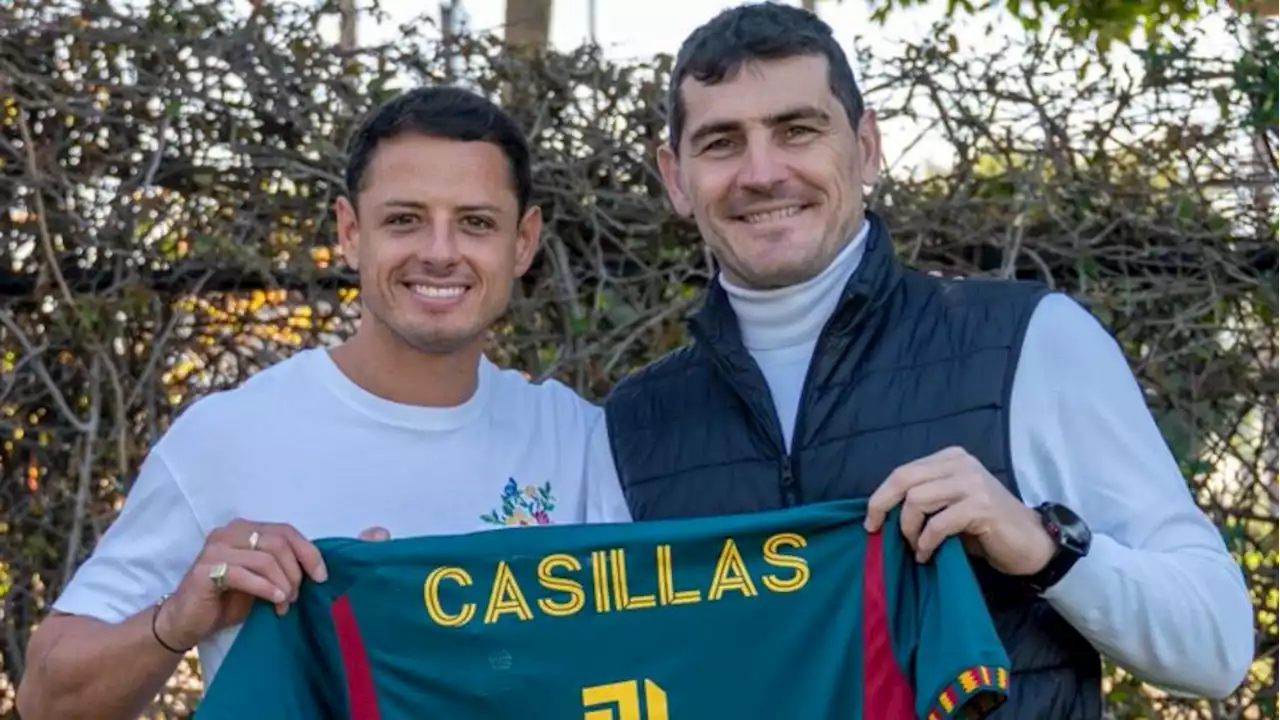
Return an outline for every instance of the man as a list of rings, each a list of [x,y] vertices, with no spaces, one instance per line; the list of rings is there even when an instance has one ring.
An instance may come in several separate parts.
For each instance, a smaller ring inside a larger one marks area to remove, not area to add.
[[[486,332],[507,307],[514,280],[528,270],[539,242],[541,212],[531,205],[530,151],[517,125],[494,105],[463,90],[436,88],[408,92],[373,113],[356,132],[349,148],[345,195],[335,204],[342,255],[358,271],[364,317],[354,338],[334,350],[307,349],[230,390],[205,397],[186,410],[150,452],[120,514],[32,638],[17,704],[26,720],[78,717],[134,719],[162,686],[185,651],[197,645],[207,687],[253,601],[261,597],[287,613],[304,577],[324,583],[327,570],[310,539],[362,535],[365,539],[464,532],[500,526],[626,519],[626,510],[616,486],[589,484],[584,448],[601,413],[559,383],[532,385],[516,372],[498,370],[483,355]]]
[[[774,3],[728,9],[692,33],[677,55],[668,98],[670,139],[657,158],[672,203],[679,214],[692,215],[721,270],[689,325],[694,341],[622,381],[606,400],[607,438],[634,520],[747,512],[848,497],[870,497],[868,529],[878,530],[888,509],[901,505],[901,530],[923,562],[946,536],[959,535],[971,552],[993,616],[1013,663],[1012,695],[999,718],[1101,718],[1099,652],[1151,682],[1194,694],[1223,697],[1242,681],[1253,652],[1251,604],[1241,575],[1212,524],[1196,508],[1116,344],[1089,314],[1066,297],[1023,282],[942,279],[904,269],[893,256],[890,233],[878,216],[864,209],[863,188],[876,182],[882,149],[874,115],[865,109],[851,70],[829,27],[808,12]]]

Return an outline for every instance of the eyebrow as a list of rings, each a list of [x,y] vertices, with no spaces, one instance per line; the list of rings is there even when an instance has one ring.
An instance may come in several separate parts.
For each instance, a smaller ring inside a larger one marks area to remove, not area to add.
[[[829,113],[815,106],[806,105],[789,108],[764,117],[764,125],[774,127],[801,120],[814,120],[824,123],[829,123],[831,119]],[[739,130],[742,126],[742,122],[737,120],[724,120],[722,121],[711,121],[700,126],[690,136],[690,143],[695,144],[711,135]]]
[[[382,203],[382,207],[386,209],[400,209],[427,210],[428,204],[415,200],[393,198]],[[456,211],[464,213],[485,212],[496,214],[502,213],[501,208],[496,205],[487,203],[474,203],[457,207]]]

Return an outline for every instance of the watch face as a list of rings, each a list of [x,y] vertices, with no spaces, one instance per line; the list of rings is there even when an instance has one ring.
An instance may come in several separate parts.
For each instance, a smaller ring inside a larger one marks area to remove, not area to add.
[[[1045,514],[1051,526],[1055,526],[1058,543],[1080,554],[1087,552],[1091,539],[1091,531],[1079,516],[1067,507],[1057,504],[1049,504],[1045,509]]]

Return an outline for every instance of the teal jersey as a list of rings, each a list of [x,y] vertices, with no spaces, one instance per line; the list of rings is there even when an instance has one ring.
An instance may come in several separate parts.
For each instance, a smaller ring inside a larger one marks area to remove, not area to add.
[[[948,539],[928,563],[918,564],[902,537],[894,513],[880,533],[864,530],[865,501],[839,501],[755,514],[623,524],[528,527],[378,542],[328,538],[318,542],[330,574],[326,583],[304,582],[298,601],[283,618],[266,602],[253,608],[197,712],[196,719],[505,720],[700,720],[719,718],[883,720],[981,718],[1004,701],[1008,686],[1007,659],[959,540]]]

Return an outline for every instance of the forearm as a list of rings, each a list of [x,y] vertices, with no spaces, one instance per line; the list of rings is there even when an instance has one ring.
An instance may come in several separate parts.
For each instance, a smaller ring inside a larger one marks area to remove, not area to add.
[[[27,670],[18,693],[19,711],[25,720],[92,718],[96,720],[135,720],[156,696],[175,669],[180,657],[161,646],[152,635],[151,620],[153,610],[149,608],[117,625],[86,618],[65,616],[50,618],[36,634],[49,633],[43,638],[34,637]]]
[[[1252,607],[1241,574],[1228,555],[1197,547],[1174,551],[1137,550],[1123,546],[1107,536],[1095,536],[1092,551],[1058,584],[1045,593],[1046,599],[1103,654],[1147,682],[1199,696],[1222,697],[1232,692],[1243,679],[1253,655]]]
[[[1088,312],[1063,296],[1049,296],[1038,307],[1025,335],[1014,384],[1010,418],[1010,449],[1022,499],[1031,507],[1048,500],[1065,504],[1086,521],[1095,536],[1091,550],[1062,581],[1045,593],[1046,599],[1103,654],[1145,680],[1173,690],[1211,697],[1228,696],[1245,677],[1254,652],[1254,613],[1242,573],[1228,552],[1220,532],[1194,502],[1180,468],[1147,407],[1145,395],[1118,344]]]

